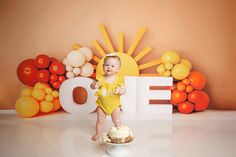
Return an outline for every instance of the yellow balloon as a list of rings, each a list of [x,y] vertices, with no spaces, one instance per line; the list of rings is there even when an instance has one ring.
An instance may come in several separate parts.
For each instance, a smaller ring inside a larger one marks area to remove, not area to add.
[[[49,87],[48,86],[45,90],[46,95],[47,94],[51,94],[52,93],[52,89]]]
[[[171,71],[168,70],[166,71],[162,74],[162,76],[167,77],[169,77],[171,75]]]
[[[46,113],[50,112],[53,108],[53,104],[54,103],[50,102],[44,100],[40,102],[40,111],[44,113]]]
[[[184,59],[181,59],[180,63],[186,65],[188,68],[189,66],[190,71],[192,67],[192,66],[191,62],[187,59],[183,58]]]
[[[177,80],[181,80],[186,78],[189,74],[190,73],[190,69],[186,66],[182,64],[176,64],[173,68],[171,72],[172,76]]]
[[[169,63],[167,62],[174,64],[175,64],[179,63],[180,59],[180,57],[178,53],[174,51],[166,51],[161,57],[162,62],[165,63]]]
[[[173,68],[173,64],[171,63],[165,63],[164,65],[167,70],[171,70]]]
[[[39,82],[35,84],[34,88],[37,89],[43,89],[43,90],[49,87],[49,85],[48,84],[44,84],[44,83]]]
[[[162,64],[157,67],[157,72],[161,74],[165,72],[166,70],[165,66],[163,65],[165,64]]]
[[[32,94],[32,89],[33,88],[29,87],[24,89],[21,91],[21,96],[31,96]]]
[[[59,92],[55,90],[52,92],[52,96],[55,98],[57,98],[59,96]]]
[[[49,94],[47,94],[45,98],[46,101],[50,102],[54,99],[53,95]]]
[[[35,88],[34,90],[33,88],[32,95],[35,99],[41,101],[42,99],[43,101],[45,97],[45,93],[43,89]]]
[[[20,97],[16,102],[15,106],[16,112],[22,116],[22,117],[26,117],[27,118],[32,117],[38,114],[39,110],[39,105],[38,101],[36,101],[33,97],[29,96],[23,96],[25,97]]]

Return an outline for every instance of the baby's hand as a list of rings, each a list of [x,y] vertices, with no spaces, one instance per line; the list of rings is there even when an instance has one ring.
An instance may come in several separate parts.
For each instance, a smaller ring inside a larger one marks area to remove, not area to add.
[[[116,94],[123,95],[125,93],[125,89],[124,86],[118,86],[117,88],[116,86],[115,93]]]
[[[99,81],[96,81],[95,88],[98,89],[99,89],[101,85]]]
[[[99,81],[96,80],[94,81],[90,84],[90,86],[93,90],[94,89],[99,89],[101,85]]]

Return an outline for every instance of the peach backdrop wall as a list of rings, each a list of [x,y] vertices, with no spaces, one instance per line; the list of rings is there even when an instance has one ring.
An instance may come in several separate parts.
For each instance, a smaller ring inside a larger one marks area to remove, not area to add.
[[[233,0],[121,0],[117,1],[113,0],[38,0],[0,0],[0,70],[1,74],[0,89],[0,109],[9,109],[14,108],[15,102],[19,96],[20,92],[25,86],[17,79],[16,70],[19,63],[23,60],[29,58],[33,58],[40,53],[44,53],[62,60],[70,50],[74,42],[84,46],[90,47],[97,53],[90,42],[96,38],[101,44],[105,45],[102,37],[98,29],[98,25],[102,22],[106,26],[114,44],[116,45],[117,37],[118,32],[123,31],[125,35],[125,49],[127,49],[141,26],[145,26],[147,30],[135,53],[147,46],[154,47],[150,54],[140,61],[139,64],[159,58],[161,54],[167,50],[176,50],[180,55],[189,59],[192,61],[194,69],[204,73],[207,79],[207,84],[205,90],[210,95],[210,108],[219,109],[236,109],[235,85],[236,69],[235,71],[236,63],[236,2]],[[155,68],[151,68],[141,72],[146,73],[155,72]]]

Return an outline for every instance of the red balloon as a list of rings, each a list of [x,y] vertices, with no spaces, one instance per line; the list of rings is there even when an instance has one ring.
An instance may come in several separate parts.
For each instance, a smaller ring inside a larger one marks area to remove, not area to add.
[[[178,104],[178,108],[179,112],[186,114],[192,113],[194,109],[194,105],[188,101],[185,101],[185,102]]]
[[[201,91],[199,90],[196,90],[192,91],[192,92],[188,94],[188,101],[193,102],[191,103],[195,103],[201,101]]]
[[[53,74],[61,75],[65,73],[65,69],[64,65],[60,62],[59,61],[55,61],[54,63],[53,61],[49,68],[49,71]]]
[[[27,59],[23,61],[18,65],[17,71],[17,75],[19,80],[26,85],[30,86],[34,86],[36,83],[37,82],[36,75],[38,71],[38,70],[35,65],[35,63],[33,59]]]
[[[65,81],[65,76],[61,75],[63,76],[59,76],[58,79],[58,81],[61,83]]]
[[[202,111],[206,110],[209,104],[209,97],[206,92],[201,91],[200,98],[201,96],[201,99],[195,103],[195,111]]]
[[[48,70],[39,70],[37,73],[36,78],[37,76],[37,81],[44,83],[48,83],[49,79],[49,76],[50,74]]]
[[[50,77],[50,81],[54,82],[58,80],[58,76],[55,74],[51,74]]]
[[[171,101],[173,105],[174,103],[174,105],[185,101],[187,98],[187,93],[183,91],[175,90],[174,90],[171,95]]]
[[[190,79],[191,85],[194,89],[202,90],[200,89],[203,89],[205,86],[206,80],[204,75],[202,73],[195,71],[191,71],[188,77],[189,81]]]
[[[59,89],[61,84],[59,83],[61,82],[55,81],[54,83],[53,81],[51,85],[54,87],[52,88]]]
[[[50,63],[50,59],[47,55],[43,54],[38,55],[35,59],[35,63],[36,67],[41,69],[48,68]]]

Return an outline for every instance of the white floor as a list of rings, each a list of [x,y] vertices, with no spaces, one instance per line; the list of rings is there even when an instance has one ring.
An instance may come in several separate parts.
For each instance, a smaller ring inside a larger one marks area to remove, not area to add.
[[[186,115],[174,112],[172,120],[157,120],[153,121],[139,120],[124,121],[132,130],[135,137],[135,141],[129,145],[122,148],[128,150],[129,156],[138,157],[224,157],[236,157],[236,111],[219,111],[209,110],[203,112]],[[110,156],[106,152],[108,146],[100,141],[96,142],[91,141],[90,138],[94,132],[95,124],[95,115],[89,115],[89,119],[82,118],[78,115],[60,112],[52,114],[28,119],[20,118],[16,115],[12,114],[0,114],[0,156],[3,157],[106,157]],[[104,129],[105,132],[113,124],[108,120]]]

